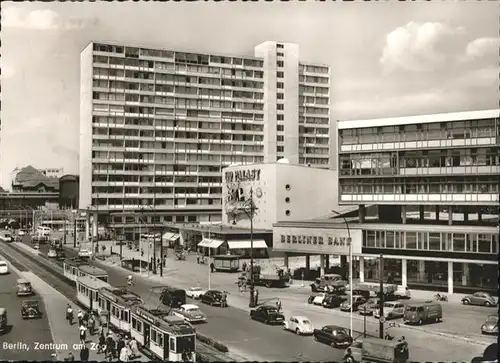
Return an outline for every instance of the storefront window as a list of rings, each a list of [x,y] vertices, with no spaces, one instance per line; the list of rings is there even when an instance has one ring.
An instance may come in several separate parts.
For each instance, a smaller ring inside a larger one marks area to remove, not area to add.
[[[461,252],[465,251],[465,234],[461,233],[453,233],[453,251],[456,252]]]
[[[385,231],[376,231],[376,247],[381,248],[385,248]]]
[[[491,253],[491,239],[492,235],[484,234],[478,234],[478,252],[481,253]]]
[[[386,231],[386,248],[395,248],[394,243],[394,232],[392,231]]]
[[[366,247],[375,247],[375,231],[366,231]]]
[[[495,265],[480,264],[464,263],[454,263],[453,266],[454,274],[453,278],[456,290],[462,287],[469,288],[473,287],[478,289],[478,291],[483,290],[497,290],[498,272],[498,267]]]
[[[415,249],[417,248],[416,244],[417,244],[416,240],[417,236],[417,233],[415,232],[406,232],[406,249]]]
[[[366,258],[364,258],[364,269],[365,279],[366,281],[377,280],[379,279],[379,259],[377,258],[370,259]]]
[[[452,244],[452,234],[450,233],[441,233],[441,250],[444,251],[453,251]]]
[[[440,233],[430,232],[429,233],[429,250],[440,251],[440,246],[441,238]]]
[[[477,252],[477,235],[475,234],[467,234],[466,237],[467,237],[466,246],[466,252],[473,252],[473,253]]]
[[[418,242],[417,249],[420,250],[427,250],[428,244],[428,236],[427,232],[419,232],[418,235],[418,239],[417,244]]]
[[[403,240],[403,236],[404,232],[395,232],[394,236],[395,238],[395,248],[400,249],[398,248],[402,248],[403,244],[402,242]]]

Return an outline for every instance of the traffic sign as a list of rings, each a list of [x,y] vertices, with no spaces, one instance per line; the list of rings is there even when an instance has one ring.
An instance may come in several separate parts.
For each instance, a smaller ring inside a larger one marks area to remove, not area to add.
[[[123,234],[119,234],[117,237],[118,241],[124,241],[125,237]]]
[[[386,318],[383,316],[382,315],[379,319],[379,320],[383,325],[386,321]]]

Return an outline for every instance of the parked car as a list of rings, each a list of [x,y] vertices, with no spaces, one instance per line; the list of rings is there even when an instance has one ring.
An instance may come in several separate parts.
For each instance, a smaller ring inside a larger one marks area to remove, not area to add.
[[[498,305],[497,304],[496,300],[488,293],[484,292],[477,292],[473,294],[465,296],[462,300],[463,305],[480,305],[489,307],[494,306]]]
[[[329,295],[325,293],[321,293],[319,294],[311,295],[308,299],[308,303],[311,304],[318,305],[322,305],[324,299]]]
[[[282,324],[285,319],[283,315],[279,313],[276,307],[272,306],[268,306],[264,305],[250,311],[250,319],[260,321],[266,324]]]
[[[21,313],[22,319],[31,319],[33,318],[37,319],[42,317],[42,314],[40,309],[39,302],[36,300],[26,300],[22,302],[21,307]]]
[[[393,319],[400,318],[404,316],[405,306],[404,304],[397,302],[385,302],[383,306],[384,306],[384,317],[387,319]],[[381,311],[377,310],[373,314],[376,319],[380,318],[380,312]]]
[[[324,299],[322,303],[322,306],[326,308],[336,308],[338,307],[348,298],[347,295],[343,295],[331,294],[332,295],[327,295]]]
[[[0,274],[8,274],[9,272],[8,266],[7,262],[2,260],[1,262],[0,260]]]
[[[373,315],[374,311],[380,308],[380,299],[378,298],[369,298],[365,303],[358,306],[358,310],[360,315]]]
[[[36,250],[39,250],[40,247],[38,243],[34,243],[36,244],[33,244],[32,248]]]
[[[223,301],[223,294],[221,291],[217,290],[209,290],[204,293],[204,294],[200,295],[200,299],[202,303],[207,303],[205,304],[213,305],[224,306]]]
[[[64,260],[66,257],[65,252],[62,250],[58,250],[60,251],[56,251],[56,259],[59,260]]]
[[[47,257],[52,258],[56,258],[57,256],[57,251],[56,253],[55,249],[49,249],[48,254],[47,252]]]
[[[353,340],[346,329],[338,326],[331,325],[327,325],[319,329],[314,329],[313,334],[315,340],[329,345],[335,348],[339,348],[344,347],[351,345]]]
[[[26,235],[26,231],[21,229],[18,231],[18,235],[21,236],[22,236]]]
[[[409,299],[411,298],[411,294],[410,290],[406,287],[402,285],[397,285],[397,288],[395,292],[393,293],[395,297],[402,299]]]
[[[343,311],[350,311],[351,307],[351,301],[352,303],[352,311],[356,311],[360,305],[364,304],[367,300],[362,296],[358,295],[353,295],[352,299],[351,297],[350,297],[340,305],[340,310]]]
[[[92,252],[90,250],[82,248],[78,252],[78,257],[83,258],[88,258],[92,256]]]
[[[191,304],[185,304],[176,309],[173,310],[173,314],[185,320],[186,322],[193,323],[206,322],[206,316],[200,309],[197,305]]]
[[[405,309],[403,319],[405,324],[417,324],[421,325],[428,322],[437,322],[441,321],[443,316],[442,307],[440,302],[429,302],[413,304],[408,304]]]
[[[489,315],[486,320],[481,327],[481,330],[482,334],[489,334],[498,335],[498,326],[499,316],[497,315]]]
[[[35,295],[31,284],[29,280],[23,279],[19,279],[16,281],[17,289],[17,296]]]
[[[306,317],[302,316],[293,316],[286,320],[283,325],[283,329],[294,332],[298,335],[304,335],[313,334],[314,329],[313,325],[310,320]]]
[[[190,287],[190,288],[186,290],[186,296],[195,299],[200,299],[200,296],[206,293],[206,290],[205,290],[200,287]]]

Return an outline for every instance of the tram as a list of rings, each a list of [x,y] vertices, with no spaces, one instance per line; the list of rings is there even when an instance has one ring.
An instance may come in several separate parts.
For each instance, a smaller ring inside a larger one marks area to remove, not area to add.
[[[170,315],[170,311],[155,309],[149,309],[144,306],[134,306],[131,312],[131,336],[134,337],[141,346],[149,351],[162,361],[171,361],[178,362],[183,361],[196,362],[196,331],[194,327],[180,318]]]
[[[77,278],[76,285],[77,300],[81,303],[87,308],[93,311],[98,311],[99,293],[100,288],[111,288],[111,286],[106,282],[93,276],[81,276]]]
[[[79,271],[80,266],[87,265],[89,264],[85,261],[78,259],[67,259],[62,262],[64,263],[63,264],[64,276],[69,279],[75,282],[76,282],[78,277],[80,276]]]
[[[130,333],[130,309],[136,305],[143,304],[144,302],[140,296],[124,288],[104,287],[99,289],[98,298],[98,312],[100,315],[102,310],[109,312],[109,321],[112,326],[118,330],[123,332]]]
[[[107,271],[97,267],[89,265],[80,265],[78,269],[79,277],[89,276],[94,277],[102,281],[107,282],[108,282],[108,275]]]

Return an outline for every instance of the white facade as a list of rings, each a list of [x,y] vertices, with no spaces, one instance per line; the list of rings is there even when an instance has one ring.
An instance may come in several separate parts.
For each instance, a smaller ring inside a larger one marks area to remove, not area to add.
[[[100,213],[115,212],[110,224],[138,224],[118,214],[154,207],[155,212],[163,216],[157,221],[200,222],[221,220],[221,169],[234,163],[254,164],[286,157],[295,162],[326,168],[336,164],[329,142],[330,129],[329,110],[329,67],[300,64],[298,46],[290,43],[265,42],[255,48],[255,57],[243,57],[189,53],[159,49],[147,49],[136,46],[92,42],[81,52],[80,143],[80,207],[97,206]]]
[[[46,176],[52,178],[61,178],[64,174],[64,169],[62,168],[46,168],[44,169],[39,169],[40,172]]]
[[[253,201],[256,209],[253,220],[254,228],[271,230],[274,223],[281,221],[290,221],[305,220],[331,214],[332,209],[338,210],[337,195],[337,171],[282,163],[260,164],[232,166],[223,169],[223,213],[222,217],[223,225],[250,228],[250,221],[247,215],[241,212],[241,208],[248,204],[251,188],[253,192]]]

